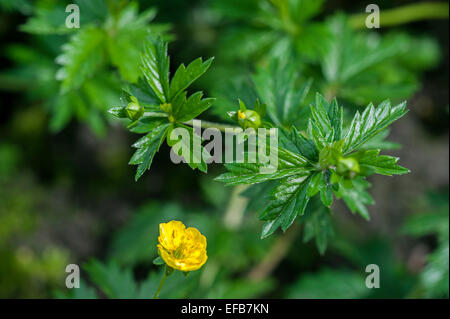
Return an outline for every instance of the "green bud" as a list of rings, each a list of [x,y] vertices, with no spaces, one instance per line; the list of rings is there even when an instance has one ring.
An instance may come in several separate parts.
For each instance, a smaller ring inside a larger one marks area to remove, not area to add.
[[[243,113],[240,109],[238,112],[238,122],[239,124],[244,130],[248,128],[252,128],[256,129],[260,127],[261,125],[261,120],[260,116],[256,111],[248,110],[243,111]]]
[[[337,168],[337,172],[338,174],[347,178],[354,178],[360,171],[359,163],[358,162],[355,158],[351,157],[341,157],[338,159]]]
[[[127,106],[125,110],[126,114],[128,118],[134,121],[138,120],[144,113],[144,109],[139,103],[136,97],[132,96],[130,97],[131,101]]]

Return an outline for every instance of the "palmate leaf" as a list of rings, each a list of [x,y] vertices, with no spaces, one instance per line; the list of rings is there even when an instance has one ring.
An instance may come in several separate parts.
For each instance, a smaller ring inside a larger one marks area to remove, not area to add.
[[[368,141],[381,131],[407,113],[406,106],[406,101],[395,106],[391,106],[390,102],[386,100],[377,107],[376,108],[371,104],[368,105],[361,115],[358,111],[357,111],[345,136],[345,140],[343,150],[344,154],[349,154]]]
[[[209,98],[203,98],[203,92],[196,92],[188,97],[185,89],[208,69],[212,61],[212,58],[203,63],[201,59],[197,59],[186,67],[181,64],[169,86],[169,58],[167,54],[167,43],[160,38],[154,39],[149,36],[143,45],[144,51],[141,56],[141,67],[145,80],[140,79],[137,84],[132,84],[124,91],[120,106],[111,108],[108,112],[117,117],[122,118],[131,116],[134,120],[129,126],[131,131],[139,134],[148,133],[132,146],[138,148],[130,160],[129,164],[138,165],[135,179],[137,180],[151,165],[154,156],[167,136],[168,146],[179,145],[181,149],[191,150],[194,144],[194,139],[199,139],[200,151],[198,155],[196,151],[180,154],[193,170],[197,168],[204,172],[207,171],[206,160],[211,156],[201,144],[202,140],[198,135],[194,133],[192,128],[182,124],[193,119],[210,107],[215,99]],[[127,113],[127,108],[130,102],[138,104],[147,112],[142,112],[137,119]],[[182,138],[177,145],[178,139],[172,139],[170,135],[174,129],[183,127],[189,133],[186,139]],[[141,18],[144,22],[148,18],[148,14]],[[131,16],[136,13],[132,9]]]

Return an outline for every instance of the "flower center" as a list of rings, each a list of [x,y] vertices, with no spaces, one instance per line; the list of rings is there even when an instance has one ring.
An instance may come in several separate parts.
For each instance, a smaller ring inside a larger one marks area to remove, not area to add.
[[[181,244],[174,252],[173,254],[175,258],[179,259],[183,257],[182,251],[183,252],[184,245]]]

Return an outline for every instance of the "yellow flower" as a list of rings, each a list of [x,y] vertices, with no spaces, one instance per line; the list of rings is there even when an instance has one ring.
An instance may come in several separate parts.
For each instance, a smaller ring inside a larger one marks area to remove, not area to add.
[[[203,266],[207,259],[207,254],[206,249],[207,243],[206,239],[197,229],[192,227],[186,228],[182,222],[178,221],[171,221],[167,223],[162,223],[159,225],[160,233],[158,240],[159,244],[157,246],[159,254],[169,267],[186,272],[196,270]]]

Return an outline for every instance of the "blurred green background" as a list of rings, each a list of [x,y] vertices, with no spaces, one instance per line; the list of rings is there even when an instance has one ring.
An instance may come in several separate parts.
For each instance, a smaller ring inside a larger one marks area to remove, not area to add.
[[[448,22],[448,5],[424,12],[427,17],[406,23],[398,13],[380,29],[367,29],[360,25],[366,3],[362,1],[248,0],[74,1],[81,9],[81,29],[67,29],[64,25],[67,1],[37,0],[0,0],[1,71],[0,78],[0,298],[152,298],[162,271],[151,263],[155,257],[159,223],[177,219],[197,228],[207,237],[209,259],[205,266],[186,278],[179,272],[168,278],[160,298],[449,298],[449,227]],[[155,158],[151,170],[138,181],[134,182],[134,168],[127,164],[132,152],[130,146],[135,138],[125,130],[122,123],[107,115],[106,110],[118,103],[121,86],[137,80],[140,46],[149,29],[170,41],[171,68],[198,58],[216,56],[211,69],[195,86],[218,99],[205,118],[226,122],[225,112],[235,108],[237,97],[253,102],[255,93],[249,82],[250,75],[267,66],[271,57],[287,58],[302,84],[311,81],[310,99],[317,90],[328,97],[337,96],[349,115],[371,102],[408,100],[409,114],[393,126],[387,147],[412,173],[397,177],[376,176],[370,180],[376,204],[370,207],[371,221],[352,215],[342,203],[333,204],[333,228],[326,253],[321,256],[314,242],[305,242],[300,225],[264,240],[260,239],[261,222],[256,219],[259,194],[242,195],[243,187],[227,188],[212,179],[224,170],[219,164],[211,165],[207,175],[170,162],[168,147],[164,145]],[[65,288],[65,266],[71,263],[81,265],[81,289]],[[364,284],[367,264],[380,265],[380,289],[367,289]],[[415,1],[377,1],[382,10],[407,6]],[[365,61],[358,73],[353,67],[356,61]]]

